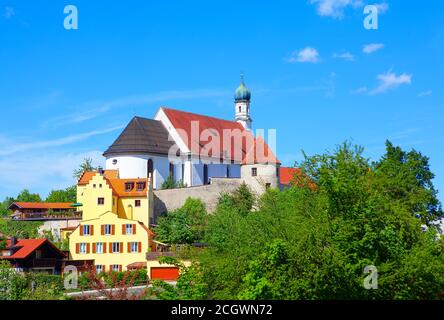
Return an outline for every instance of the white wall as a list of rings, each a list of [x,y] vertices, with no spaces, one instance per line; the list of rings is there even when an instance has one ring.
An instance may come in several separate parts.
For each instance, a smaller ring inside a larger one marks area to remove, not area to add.
[[[147,178],[147,169],[148,159],[152,159],[154,164],[153,181],[153,186],[155,189],[159,189],[164,181],[169,175],[169,161],[166,156],[150,155],[121,155],[117,156],[111,156],[106,159],[106,169],[111,170],[119,170],[119,176],[121,179],[138,178]],[[112,160],[117,160],[117,163],[114,165]]]

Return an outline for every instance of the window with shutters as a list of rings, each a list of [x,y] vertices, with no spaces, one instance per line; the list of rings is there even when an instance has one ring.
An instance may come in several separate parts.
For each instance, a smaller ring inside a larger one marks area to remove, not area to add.
[[[116,272],[119,272],[121,270],[121,266],[116,264],[111,266],[112,270],[112,271]]]
[[[108,224],[104,225],[104,235],[112,235],[112,225]]]
[[[119,242],[116,242],[112,243],[112,253],[120,253],[121,249],[120,251],[121,247],[120,249],[120,244]]]
[[[104,243],[100,242],[96,243],[96,253],[101,254],[105,253],[104,252]]]
[[[87,243],[80,243],[79,246],[79,253],[82,254],[86,254],[87,252]]]
[[[125,234],[128,235],[132,235],[134,232],[133,224],[126,224],[125,227]]]
[[[130,252],[133,253],[138,253],[139,251],[139,242],[130,242]]]
[[[92,234],[91,230],[92,232],[92,227],[89,225],[84,225],[82,226],[83,228],[83,235],[88,236],[86,235],[90,235]]]

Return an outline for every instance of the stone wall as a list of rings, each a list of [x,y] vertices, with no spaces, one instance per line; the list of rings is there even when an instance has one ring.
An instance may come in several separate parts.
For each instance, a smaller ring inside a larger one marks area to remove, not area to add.
[[[158,216],[168,211],[171,211],[180,208],[185,202],[188,197],[197,198],[201,199],[206,205],[207,211],[210,212],[214,211],[221,194],[232,192],[240,186],[243,180],[238,178],[212,178],[210,185],[192,187],[177,189],[154,190],[154,219],[157,219]]]
[[[77,227],[80,223],[81,219],[68,219],[63,220],[52,220],[44,221],[43,225],[38,230],[40,234],[43,234],[43,231],[51,231],[54,237],[56,238],[60,237],[60,230],[61,228],[72,227]]]

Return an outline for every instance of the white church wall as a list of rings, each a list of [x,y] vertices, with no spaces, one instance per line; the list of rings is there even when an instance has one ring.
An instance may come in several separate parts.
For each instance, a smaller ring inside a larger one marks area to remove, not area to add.
[[[165,155],[165,157],[154,155],[121,155],[117,156],[113,156],[106,159],[106,169],[111,170],[119,170],[119,175],[121,179],[138,178],[147,178],[147,171],[148,159],[152,159],[154,164],[153,181],[153,186],[155,189],[159,189],[164,181],[169,175],[169,160]],[[116,164],[113,160],[117,160]]]

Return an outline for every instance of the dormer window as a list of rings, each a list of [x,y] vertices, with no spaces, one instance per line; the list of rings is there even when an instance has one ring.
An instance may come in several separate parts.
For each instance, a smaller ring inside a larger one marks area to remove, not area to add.
[[[137,191],[143,191],[145,188],[145,184],[146,186],[145,182],[138,182],[137,185]]]
[[[125,192],[130,192],[134,187],[134,183],[132,182],[126,182],[125,185]]]

